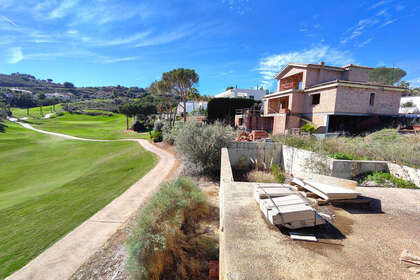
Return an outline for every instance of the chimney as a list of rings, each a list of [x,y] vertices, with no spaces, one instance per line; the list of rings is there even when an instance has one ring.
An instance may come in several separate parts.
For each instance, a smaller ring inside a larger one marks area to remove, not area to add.
[[[324,61],[320,61],[318,64],[318,65],[323,66],[325,65]]]

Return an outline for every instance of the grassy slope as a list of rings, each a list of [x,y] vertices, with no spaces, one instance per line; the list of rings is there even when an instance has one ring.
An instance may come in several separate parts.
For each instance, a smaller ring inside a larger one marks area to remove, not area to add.
[[[23,266],[63,236],[110,202],[150,170],[156,162],[155,156],[141,148],[138,143],[128,142],[88,142],[68,140],[38,133],[21,127],[15,123],[6,122],[7,127],[5,133],[0,133],[0,258],[0,279]]]
[[[27,114],[27,109],[16,108],[12,108],[12,112],[14,117],[21,118],[25,117],[36,118],[42,118],[42,116],[40,113],[40,107],[34,107],[29,109],[29,117]],[[45,115],[49,113],[54,113],[52,110],[53,106],[43,106],[43,114]],[[61,110],[61,104],[57,104],[55,107],[56,112],[57,111]]]
[[[93,116],[77,114],[70,114],[65,111],[63,116],[59,116],[49,119],[44,119],[40,117],[39,108],[30,108],[30,119],[25,121],[29,123],[35,127],[40,129],[67,134],[74,136],[93,139],[106,139],[111,140],[127,138],[139,138],[148,139],[150,135],[133,132],[129,132],[125,131],[126,125],[126,117],[123,115],[114,113],[113,116]],[[12,110],[14,116],[18,117],[22,117],[26,116],[26,110],[14,108]],[[50,112],[45,106],[44,113]]]

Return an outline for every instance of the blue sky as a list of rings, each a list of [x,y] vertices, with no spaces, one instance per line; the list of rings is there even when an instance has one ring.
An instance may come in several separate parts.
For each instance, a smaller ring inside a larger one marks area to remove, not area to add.
[[[420,10],[420,1],[388,0],[362,1],[301,1],[227,0],[163,1],[159,0],[143,1],[111,0],[0,0],[0,73],[18,72],[32,74],[41,79],[51,78],[58,82],[71,81],[77,86],[117,85],[147,87],[164,72],[179,67],[195,69],[201,77],[198,88],[202,94],[214,95],[231,85],[245,88],[261,86],[272,89],[274,84],[273,76],[288,62],[316,63],[322,60],[329,64],[341,66],[350,63],[372,66],[393,66],[405,69],[408,73],[405,79],[420,87],[420,24],[418,18]]]

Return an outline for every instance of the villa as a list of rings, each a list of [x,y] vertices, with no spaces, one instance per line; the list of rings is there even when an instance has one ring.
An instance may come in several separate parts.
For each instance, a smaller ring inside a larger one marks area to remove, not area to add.
[[[233,88],[225,91],[214,96],[216,98],[245,98],[258,100],[262,100],[262,98],[266,95],[266,91],[261,89],[251,89],[253,88],[247,89]]]
[[[321,62],[317,64],[306,64],[288,63],[275,77],[277,84],[277,91],[264,96],[264,111],[261,115],[253,110],[245,110],[235,116],[235,125],[241,128],[249,130],[256,129],[262,129],[270,131],[274,134],[283,134],[292,129],[299,128],[306,123],[311,123],[317,127],[317,133],[325,133],[341,131],[360,126],[368,126],[378,121],[379,116],[396,116],[399,112],[401,95],[406,89],[401,87],[368,82],[368,72],[373,68],[350,64],[342,67],[328,66]]]

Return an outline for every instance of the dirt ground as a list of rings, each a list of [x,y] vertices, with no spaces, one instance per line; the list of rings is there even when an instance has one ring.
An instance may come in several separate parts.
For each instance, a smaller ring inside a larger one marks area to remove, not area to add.
[[[128,222],[113,235],[107,243],[84,263],[73,275],[70,279],[75,280],[90,279],[113,280],[131,279],[125,270],[125,266],[128,256],[125,247],[125,243],[130,233],[130,229],[135,223],[135,217],[131,217]],[[218,202],[218,184],[212,182],[204,178],[199,178],[198,183],[199,187],[207,194],[212,211],[212,214],[208,220],[202,222],[200,226],[202,231],[205,231],[207,235],[218,238],[219,211]],[[172,179],[180,175],[182,167],[181,161],[179,161],[176,167],[168,178],[168,179]],[[161,143],[157,144],[158,146],[174,154],[175,152],[172,146]],[[140,207],[138,211],[142,211]]]
[[[304,230],[292,230],[294,231],[312,233],[318,238],[318,242],[294,241],[289,237],[288,230],[280,229],[267,223],[252,195],[252,190],[246,192],[248,182],[242,185],[231,184],[233,191],[225,195],[225,213],[230,213],[225,218],[225,252],[226,274],[228,279],[420,279],[420,275],[412,272],[400,262],[399,258],[404,249],[413,255],[420,256],[420,190],[389,188],[356,188],[361,194],[374,200],[370,206],[324,206],[319,209],[333,215],[332,223]],[[228,207],[232,202],[234,206]]]

